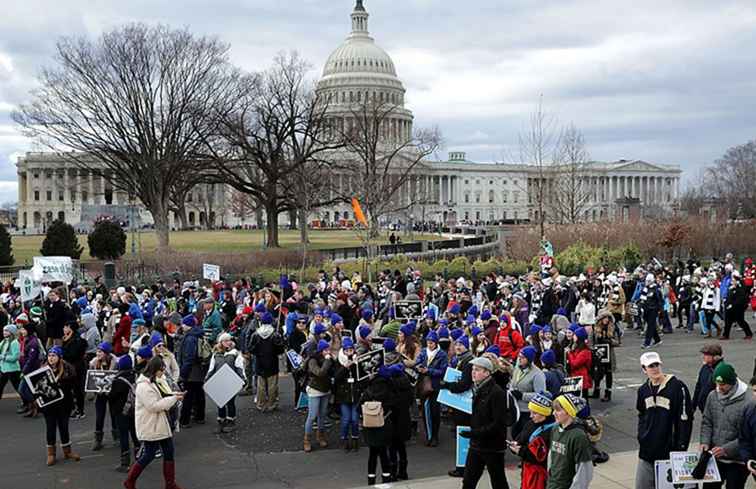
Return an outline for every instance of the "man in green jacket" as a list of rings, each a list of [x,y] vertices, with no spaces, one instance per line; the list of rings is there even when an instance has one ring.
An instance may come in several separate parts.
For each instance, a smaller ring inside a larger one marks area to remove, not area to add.
[[[206,298],[202,303],[204,310],[204,318],[202,324],[203,333],[206,340],[212,344],[215,344],[218,336],[223,332],[223,323],[221,315],[215,306],[215,301],[211,298]]]

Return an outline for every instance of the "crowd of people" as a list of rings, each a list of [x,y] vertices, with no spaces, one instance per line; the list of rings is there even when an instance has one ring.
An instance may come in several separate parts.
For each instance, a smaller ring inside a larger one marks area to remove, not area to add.
[[[724,361],[720,344],[708,344],[702,351],[704,363],[692,397],[683,381],[664,372],[658,348],[663,336],[679,330],[727,341],[737,326],[750,341],[753,333],[744,317],[750,304],[756,312],[756,267],[749,258],[740,266],[730,255],[705,267],[693,259],[668,267],[655,260],[632,271],[600,269],[572,277],[562,276],[552,257],[544,253],[540,268],[518,277],[496,272],[473,280],[464,277],[426,281],[418,270],[383,270],[372,285],[355,272],[350,278],[337,268],[306,284],[284,275],[278,283],[259,287],[246,280],[215,282],[203,288],[198,282],[157,283],[149,287],[106,287],[98,278],[92,286],[44,284],[41,298],[24,304],[11,284],[0,297],[3,339],[0,343],[0,395],[8,382],[21,394],[20,415],[34,418],[43,413],[46,429],[47,465],[57,464],[57,437],[65,460],[81,460],[71,447],[69,422],[85,420],[87,371],[115,371],[109,390],[94,394],[94,451],[102,450],[107,423],[121,452],[117,470],[128,474],[124,486],[133,489],[142,471],[157,457],[161,457],[166,488],[176,488],[173,435],[205,420],[205,383],[226,364],[245,382],[241,395],[253,394],[258,413],[279,410],[279,380],[282,369],[292,373],[295,402],[307,408],[302,445],[304,452],[328,447],[328,416],[338,416],[341,448],[348,453],[367,446],[367,484],[409,479],[408,441],[415,436],[431,449],[439,445],[442,418],[448,416],[470,442],[466,463],[449,471],[450,476],[462,478],[464,488],[474,488],[487,467],[493,488],[507,487],[503,458],[508,450],[521,460],[523,489],[576,489],[589,487],[594,465],[609,458],[595,446],[602,433],[601,423],[591,415],[590,401],[612,402],[613,374],[623,337],[635,329],[644,339],[640,365],[648,380],[638,389],[638,439],[640,446],[636,488],[654,488],[654,462],[689,446],[695,409],[702,411],[701,448],[715,458],[728,487],[743,487],[751,468],[745,462],[756,458],[756,420],[749,388]],[[48,366],[63,397],[46,405],[23,378]],[[236,429],[236,397],[217,409],[217,432]],[[472,394],[471,412],[448,407],[438,400],[443,391]],[[380,364],[362,365],[361,360],[380,350]],[[456,380],[447,379],[448,367],[460,373]]]

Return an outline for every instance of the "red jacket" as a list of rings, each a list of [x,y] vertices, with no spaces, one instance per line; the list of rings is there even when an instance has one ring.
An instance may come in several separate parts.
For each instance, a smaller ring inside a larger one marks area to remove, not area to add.
[[[116,331],[114,332],[112,345],[113,347],[113,351],[116,356],[120,356],[128,353],[128,348],[124,348],[122,345],[122,338],[130,342],[131,332],[131,317],[127,314],[123,314],[120,320]]]
[[[509,322],[503,322],[497,333],[494,344],[498,345],[500,350],[500,356],[509,360],[515,361],[519,351],[525,344],[521,334],[518,331],[514,330]]]
[[[583,347],[576,350],[572,350],[567,353],[568,361],[567,360],[569,375],[573,377],[581,376],[583,380],[582,389],[589,389],[593,387],[592,380],[590,373],[592,362],[592,351],[587,347]]]
[[[750,267],[746,267],[744,271],[743,280],[744,285],[748,287],[752,287],[756,278],[756,265],[751,265]]]

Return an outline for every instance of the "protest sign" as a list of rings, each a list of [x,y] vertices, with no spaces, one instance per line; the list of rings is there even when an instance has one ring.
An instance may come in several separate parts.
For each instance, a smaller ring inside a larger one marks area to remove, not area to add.
[[[595,352],[597,357],[598,357],[601,364],[611,364],[611,350],[609,344],[597,344],[592,347]]]
[[[113,381],[118,372],[114,370],[88,370],[86,375],[85,388],[85,392],[100,394],[107,394],[110,392]]]
[[[672,484],[687,483],[702,483],[721,482],[721,478],[714,456],[709,459],[703,479],[694,479],[692,473],[698,463],[701,452],[670,452],[670,462],[672,470]]]
[[[672,476],[672,467],[669,460],[661,460],[655,462],[655,489],[697,489],[698,485],[693,483],[689,484],[674,484]]]
[[[32,270],[18,270],[19,277],[16,281],[15,286],[20,290],[22,303],[33,300],[40,296],[42,290],[40,283],[33,280]]]
[[[437,398],[438,402],[463,412],[470,414],[472,414],[472,389],[461,393],[453,393],[447,389],[441,389]],[[444,382],[456,382],[462,377],[462,371],[448,367],[444,375]]]
[[[466,465],[467,454],[469,450],[470,444],[470,439],[462,437],[461,434],[463,432],[470,431],[470,427],[466,426],[457,426],[456,433],[456,459],[455,463],[456,467],[465,467]]]
[[[381,347],[381,349],[372,350],[356,358],[357,372],[357,380],[362,381],[368,379],[377,374],[379,369],[383,364],[385,351]]]
[[[298,370],[302,367],[303,360],[302,356],[293,350],[288,350],[286,353],[287,358],[290,363],[292,370]]]
[[[394,304],[395,319],[400,321],[417,320],[422,317],[422,301],[406,300],[396,301]]]
[[[569,377],[564,379],[564,383],[561,387],[560,392],[564,394],[570,393],[579,397],[582,397],[583,383],[582,377]]]
[[[32,271],[33,277],[38,282],[61,282],[69,284],[73,281],[73,266],[71,257],[38,256],[33,258],[33,266],[39,273],[39,277],[34,277],[34,271]]]
[[[211,264],[203,264],[203,278],[212,281],[216,281],[220,280],[220,266]]]
[[[24,376],[24,378],[32,394],[36,397],[36,401],[39,407],[42,408],[59,401],[63,400],[64,395],[57,383],[55,376],[49,366],[46,365]]]
[[[219,407],[223,407],[236,395],[240,392],[244,384],[242,379],[228,364],[224,364],[204,385],[204,390],[214,403]]]

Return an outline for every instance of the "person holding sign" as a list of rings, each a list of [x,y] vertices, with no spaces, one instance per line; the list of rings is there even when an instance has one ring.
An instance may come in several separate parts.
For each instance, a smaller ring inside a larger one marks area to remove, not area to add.
[[[224,364],[228,365],[241,379],[245,380],[244,369],[244,359],[239,351],[236,349],[234,341],[229,333],[223,333],[217,337],[218,342],[211,357],[207,373],[205,377],[205,382],[211,378]],[[234,396],[224,405],[218,407],[217,413],[217,420],[219,427],[219,433],[224,433],[224,428],[235,426],[236,412],[236,396]],[[265,395],[258,390],[258,396]]]
[[[108,399],[108,394],[105,393],[101,394],[97,393],[95,397],[95,413],[96,411],[94,440],[92,448],[93,451],[98,451],[103,448],[104,426],[107,409]],[[96,356],[89,362],[89,370],[96,371],[111,370],[116,370],[116,358],[112,353],[112,348],[109,342],[102,342],[97,349]],[[111,410],[110,414],[111,422],[111,432],[114,441],[118,439],[118,428],[115,413]]]
[[[592,379],[590,374],[592,365],[593,354],[587,344],[588,333],[584,327],[578,327],[574,333],[574,342],[572,347],[567,354],[567,369],[570,376],[575,377],[580,377],[583,379],[582,386],[582,395],[583,399],[588,399],[589,390],[592,388]]]
[[[449,390],[450,392],[458,394],[468,391],[473,386],[471,361],[475,358],[469,348],[469,338],[466,336],[460,336],[454,343],[454,351],[455,355],[453,361],[456,369],[462,372],[460,379],[455,382],[447,382],[443,380],[440,383],[440,388]],[[455,426],[469,426],[470,416],[466,413],[456,409],[452,409],[452,417]],[[448,472],[450,477],[464,477],[464,467],[458,467]]]
[[[448,365],[448,356],[439,347],[439,335],[434,331],[430,331],[426,337],[426,346],[418,356],[415,365],[416,370],[425,377],[419,381],[421,386],[426,385],[431,388],[420,394],[423,401],[423,412],[426,428],[426,446],[433,447],[438,446],[438,434],[440,426],[440,406],[437,400],[441,381]]]
[[[63,399],[49,404],[42,408],[44,415],[46,427],[47,453],[47,465],[52,467],[56,462],[56,433],[60,433],[60,440],[64,458],[76,461],[80,460],[80,456],[72,451],[69,430],[69,421],[74,402],[74,390],[77,379],[75,369],[63,359],[63,348],[56,345],[49,350],[47,357],[47,366],[52,370],[57,386],[63,393]]]
[[[606,308],[599,311],[595,326],[592,333],[593,336],[592,341],[594,345],[606,345],[605,348],[608,348],[609,356],[608,362],[603,360],[596,365],[594,379],[594,390],[591,398],[600,398],[600,388],[602,380],[606,378],[604,397],[600,400],[607,403],[611,400],[613,380],[613,373],[616,369],[616,361],[614,348],[619,345],[619,340],[616,334],[614,316]]]
[[[691,436],[694,410],[687,386],[673,375],[665,374],[662,369],[662,360],[657,352],[647,352],[640,356],[641,368],[649,379],[638,389],[636,407],[639,417],[638,425],[639,459],[636,471],[635,489],[655,489],[655,469],[654,465],[657,460],[668,460],[671,451],[687,451]]]

